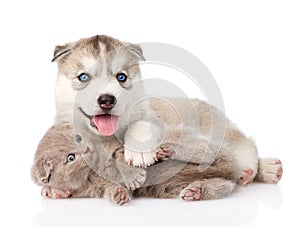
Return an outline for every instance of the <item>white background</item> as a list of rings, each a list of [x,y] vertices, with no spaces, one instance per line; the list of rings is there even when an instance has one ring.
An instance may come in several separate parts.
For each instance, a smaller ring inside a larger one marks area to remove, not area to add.
[[[299,1],[254,0],[250,1],[214,1],[111,1],[27,1],[1,1],[0,6],[1,40],[0,44],[1,76],[1,86],[0,90],[1,106],[0,130],[1,136],[1,184],[0,203],[1,211],[0,226],[7,226],[138,226],[160,226],[170,224],[177,226],[284,226],[288,222],[295,226],[299,226],[299,164],[299,122],[300,110],[299,106],[300,48],[300,6]],[[261,157],[272,156],[281,158],[284,166],[283,180],[277,185],[268,185],[256,184],[240,188],[228,198],[216,201],[207,201],[188,203],[178,200],[165,200],[143,199],[134,200],[129,207],[117,207],[101,199],[45,200],[39,195],[40,189],[32,183],[29,173],[36,147],[47,128],[51,126],[55,114],[54,101],[54,84],[56,73],[56,65],[50,62],[55,45],[91,36],[97,34],[106,34],[123,40],[137,43],[150,41],[165,42],[183,48],[197,56],[209,69],[220,87],[225,103],[226,113],[245,132],[256,140]]]

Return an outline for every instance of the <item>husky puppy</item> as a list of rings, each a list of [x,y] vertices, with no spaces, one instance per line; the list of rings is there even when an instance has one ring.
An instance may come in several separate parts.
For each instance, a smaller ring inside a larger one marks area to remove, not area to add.
[[[260,165],[267,169],[277,168],[280,161],[276,159],[265,159],[261,164],[254,142],[243,134],[224,114],[208,104],[197,99],[191,100],[176,98],[172,99],[160,98],[144,99],[145,94],[138,62],[144,60],[142,50],[138,45],[122,42],[111,37],[100,35],[55,47],[53,62],[58,62],[58,73],[56,85],[56,101],[57,113],[55,123],[62,123],[66,122],[73,123],[75,132],[84,135],[86,143],[95,144],[96,139],[92,134],[96,135],[102,141],[113,140],[117,139],[124,147],[124,155],[125,161],[134,166],[147,167],[152,164],[159,158],[165,160],[169,158],[203,165],[212,163],[222,151],[236,162],[236,170],[239,174],[240,184],[246,184],[252,182],[256,175]],[[177,140],[172,142],[164,141],[169,128],[177,128],[171,132],[176,134]],[[155,119],[160,119],[164,124],[157,123]],[[264,180],[269,182],[273,181],[273,177]],[[182,131],[189,131],[189,133],[182,133]],[[133,184],[127,180],[128,184]]]

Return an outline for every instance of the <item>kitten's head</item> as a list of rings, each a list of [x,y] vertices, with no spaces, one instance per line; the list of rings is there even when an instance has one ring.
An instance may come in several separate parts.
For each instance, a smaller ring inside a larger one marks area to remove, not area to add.
[[[97,160],[96,152],[92,152],[87,148],[86,152],[79,152],[78,148],[75,142],[74,134],[72,126],[68,124],[59,124],[51,127],[44,136],[38,146],[35,156],[34,163],[31,170],[31,175],[34,182],[42,187],[46,185],[58,189],[71,189],[75,190],[79,188],[88,180],[88,176],[91,170],[91,167]]]

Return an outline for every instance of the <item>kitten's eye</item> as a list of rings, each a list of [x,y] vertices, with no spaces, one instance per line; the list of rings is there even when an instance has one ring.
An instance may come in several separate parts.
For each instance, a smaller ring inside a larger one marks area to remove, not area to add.
[[[75,139],[77,143],[80,143],[82,141],[82,137],[80,135],[76,135]]]
[[[68,153],[67,159],[67,163],[73,162],[75,159],[75,154],[71,153],[69,155]]]
[[[79,81],[84,82],[86,82],[90,80],[90,76],[89,75],[85,73],[81,73],[78,77]]]
[[[127,77],[125,73],[118,73],[116,77],[119,82],[125,82],[127,79]]]

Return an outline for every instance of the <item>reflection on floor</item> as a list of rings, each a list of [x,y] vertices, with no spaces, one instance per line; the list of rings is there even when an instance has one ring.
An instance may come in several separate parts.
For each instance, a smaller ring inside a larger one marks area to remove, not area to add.
[[[58,200],[42,199],[42,209],[34,218],[34,226],[130,226],[152,226],[157,222],[159,226],[165,225],[170,226],[184,226],[188,223],[195,224],[201,224],[201,226],[239,226],[239,227],[251,225],[256,219],[258,213],[258,209],[262,206],[275,211],[279,209],[281,205],[281,191],[279,185],[253,184],[243,187],[239,187],[236,192],[227,198],[213,201],[185,202],[180,200],[138,199],[133,200],[128,206],[120,207],[101,199],[72,199]]]

